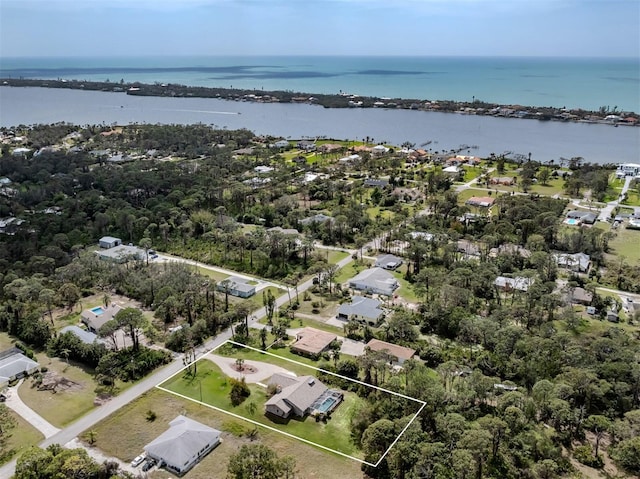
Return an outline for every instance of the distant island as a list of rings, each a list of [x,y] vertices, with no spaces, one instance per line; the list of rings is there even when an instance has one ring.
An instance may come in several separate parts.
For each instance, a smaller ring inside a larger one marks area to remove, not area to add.
[[[404,109],[524,119],[534,119],[542,121],[556,121],[609,124],[613,126],[640,126],[640,116],[637,112],[620,111],[616,108],[601,107],[598,111],[549,107],[537,107],[518,105],[503,105],[485,102],[474,98],[472,102],[459,102],[448,100],[428,100],[374,97],[355,95],[341,92],[337,94],[315,94],[286,91],[268,91],[253,89],[241,89],[189,86],[177,84],[157,83],[153,84],[118,82],[96,82],[76,80],[48,79],[0,78],[1,86],[60,88],[123,93],[139,96],[212,98],[236,101],[244,101],[262,103],[293,103],[317,105],[327,108],[369,108]]]

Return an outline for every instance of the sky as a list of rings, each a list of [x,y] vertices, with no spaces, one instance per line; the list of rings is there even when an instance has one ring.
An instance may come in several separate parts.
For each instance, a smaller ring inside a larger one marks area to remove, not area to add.
[[[229,55],[351,55],[398,56],[549,56],[572,57],[640,57],[640,0],[0,0],[0,57],[83,57]]]

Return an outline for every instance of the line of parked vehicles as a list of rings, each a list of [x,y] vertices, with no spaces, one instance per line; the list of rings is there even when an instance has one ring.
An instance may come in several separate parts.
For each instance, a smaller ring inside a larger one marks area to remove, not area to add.
[[[131,463],[131,467],[135,468],[139,466],[140,464],[144,463],[142,467],[142,471],[147,472],[156,465],[156,461],[152,458],[147,458],[145,454],[142,454],[137,456],[133,459]]]

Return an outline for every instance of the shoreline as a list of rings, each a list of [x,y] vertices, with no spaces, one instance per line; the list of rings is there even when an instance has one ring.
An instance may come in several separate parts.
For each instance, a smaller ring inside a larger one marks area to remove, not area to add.
[[[122,93],[134,96],[143,96],[181,98],[207,98],[258,103],[279,103],[306,104],[330,108],[370,108],[411,110],[520,119],[534,119],[540,121],[554,121],[578,123],[604,124],[614,126],[640,126],[640,115],[634,112],[623,112],[604,110],[596,111],[547,107],[537,107],[517,105],[502,105],[475,100],[471,102],[458,102],[446,100],[427,100],[371,97],[345,94],[316,94],[285,91],[273,91],[189,86],[177,84],[161,84],[98,82],[89,82],[78,80],[65,80],[0,78],[0,86],[55,88]]]

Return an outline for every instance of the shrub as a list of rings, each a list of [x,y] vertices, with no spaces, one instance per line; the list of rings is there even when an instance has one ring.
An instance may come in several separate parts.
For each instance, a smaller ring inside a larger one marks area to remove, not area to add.
[[[584,446],[579,446],[574,449],[573,454],[574,458],[579,462],[590,467],[599,468],[603,468],[603,461],[601,456],[594,456],[592,450],[591,446],[587,445],[582,445]]]
[[[152,422],[156,420],[157,419],[157,415],[154,411],[150,410],[148,410],[146,414],[146,419],[148,422]]]
[[[233,406],[237,406],[241,404],[246,398],[250,396],[251,392],[246,382],[244,377],[240,380],[232,378],[230,380],[232,387],[229,395],[231,402]]]

